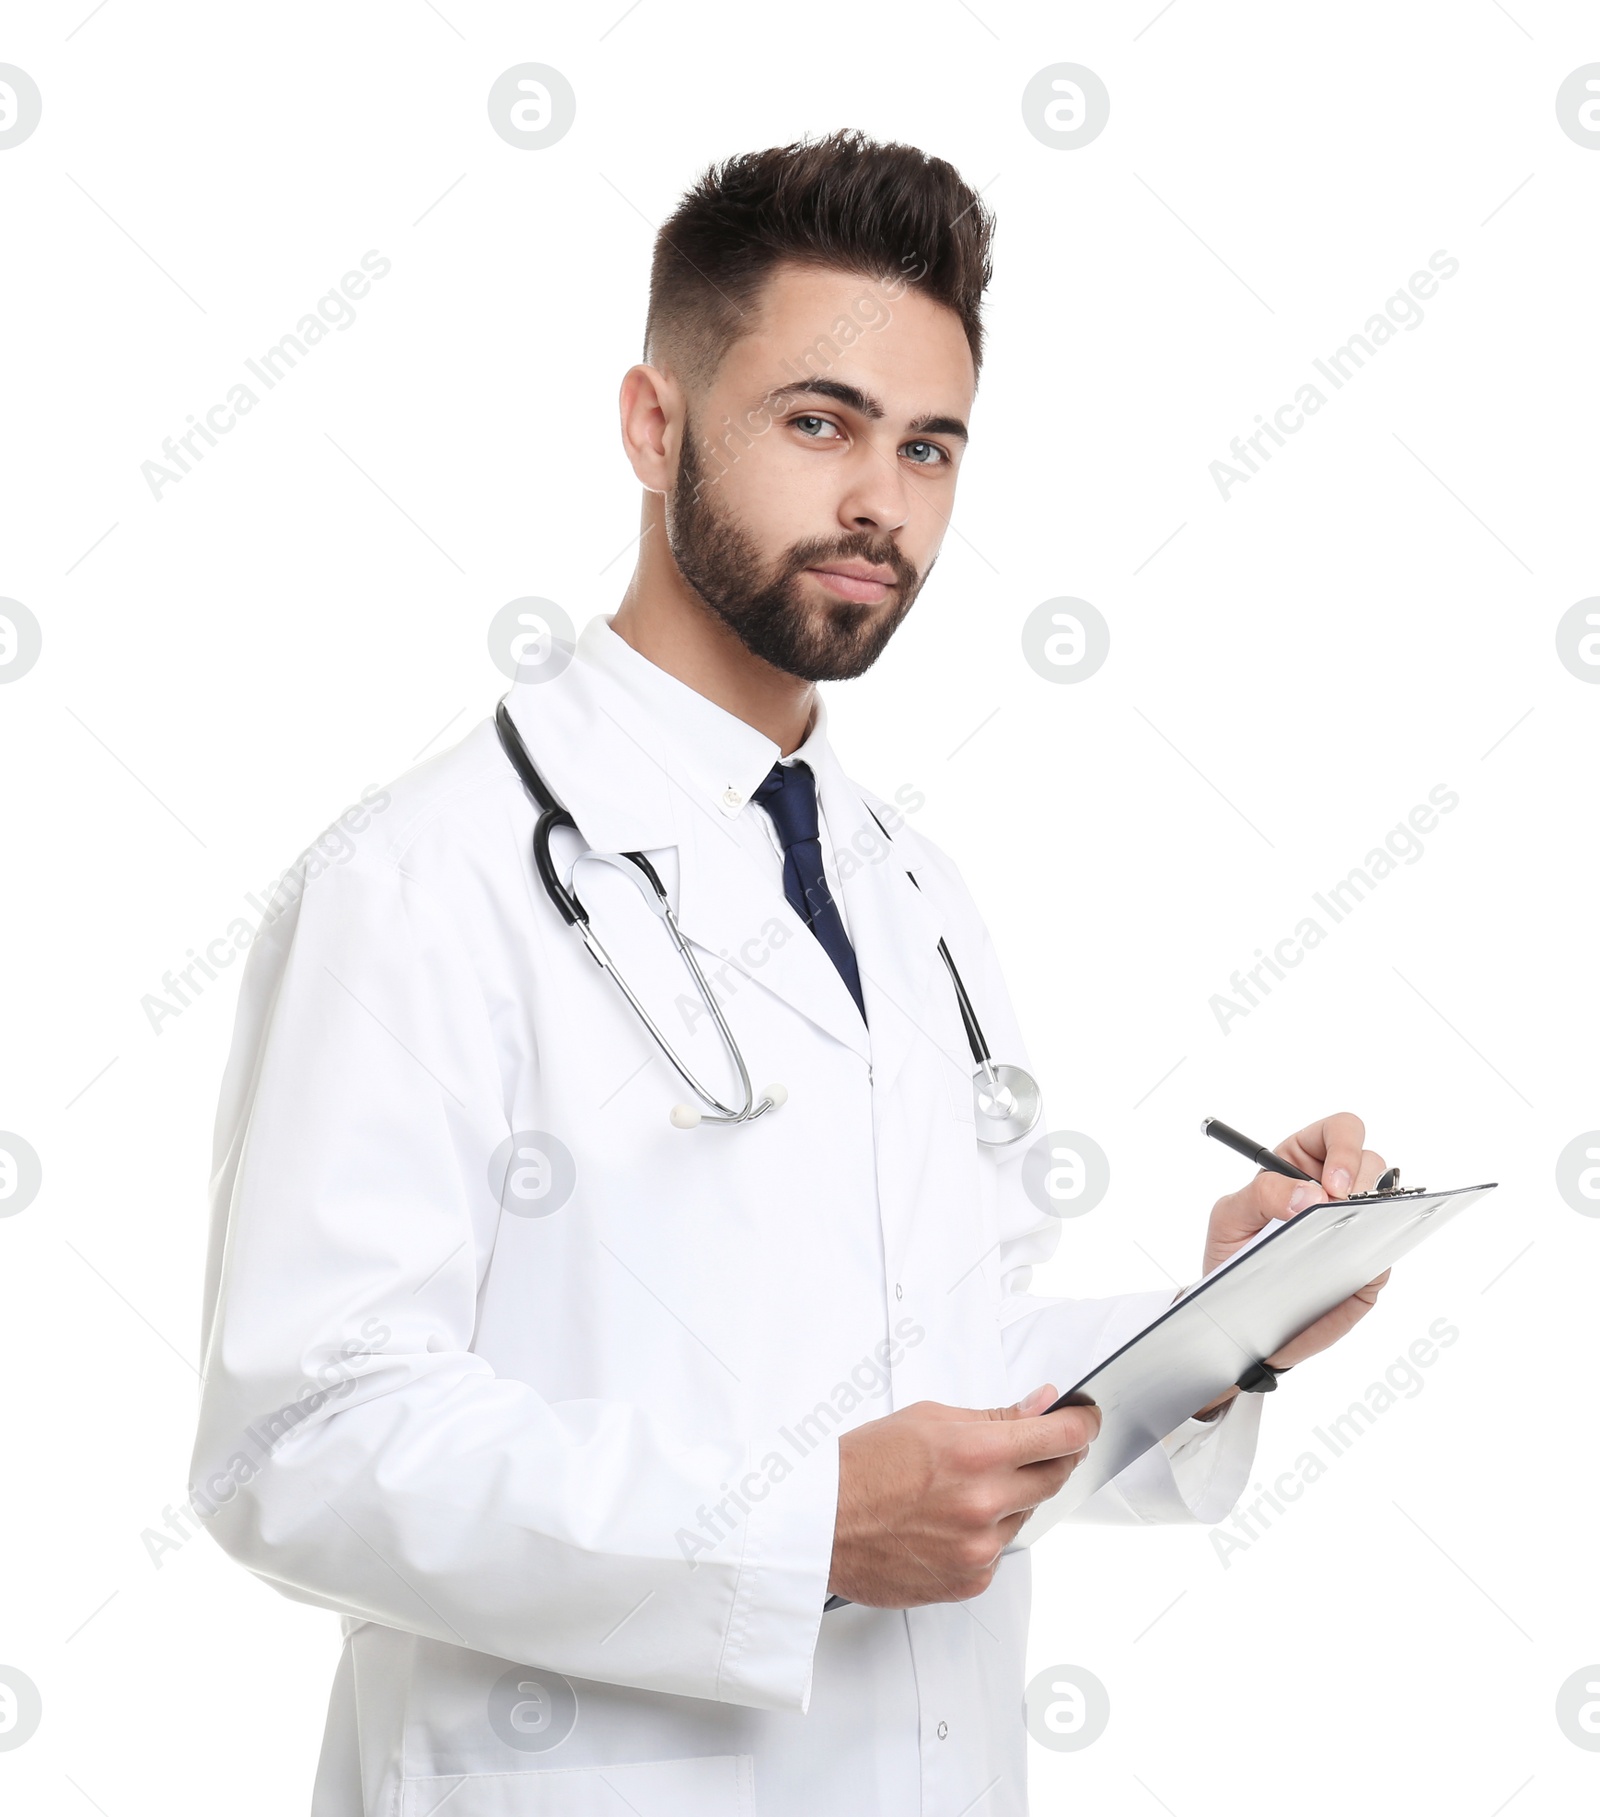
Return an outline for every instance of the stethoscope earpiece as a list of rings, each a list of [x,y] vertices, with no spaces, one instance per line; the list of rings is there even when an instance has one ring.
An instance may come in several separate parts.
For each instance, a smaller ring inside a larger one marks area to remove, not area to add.
[[[704,1119],[702,1111],[698,1107],[685,1103],[679,1103],[670,1110],[669,1119],[673,1127],[680,1129],[691,1129],[699,1126]],[[781,1108],[788,1100],[788,1091],[782,1084],[774,1083],[765,1087],[754,1115],[762,1111]]]

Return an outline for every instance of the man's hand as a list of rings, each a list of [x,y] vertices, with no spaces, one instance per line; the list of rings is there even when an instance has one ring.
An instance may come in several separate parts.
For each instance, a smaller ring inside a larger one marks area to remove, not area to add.
[[[1273,1151],[1322,1183],[1316,1186],[1262,1170],[1244,1188],[1217,1201],[1211,1213],[1202,1271],[1206,1272],[1226,1261],[1273,1219],[1285,1220],[1314,1203],[1347,1198],[1352,1191],[1369,1192],[1385,1169],[1384,1157],[1363,1147],[1365,1125],[1353,1113],[1338,1113],[1311,1125],[1278,1145]],[[1391,1272],[1387,1269],[1264,1360],[1277,1368],[1287,1368],[1325,1349],[1351,1329],[1371,1308]],[[1233,1388],[1196,1414],[1205,1418],[1222,1408],[1237,1390]]]
[[[987,1590],[1001,1554],[1035,1506],[1060,1491],[1101,1426],[1097,1407],[1069,1408],[1040,1417],[1057,1395],[1048,1383],[1008,1409],[974,1410],[923,1401],[841,1434],[839,1495],[829,1591],[863,1605],[892,1608],[965,1600]]]

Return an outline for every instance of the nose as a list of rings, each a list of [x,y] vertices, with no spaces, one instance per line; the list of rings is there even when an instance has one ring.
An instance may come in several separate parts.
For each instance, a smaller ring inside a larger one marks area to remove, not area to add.
[[[851,530],[891,534],[903,528],[909,517],[910,494],[905,478],[894,463],[868,444],[858,449],[849,473],[849,482],[839,506],[840,523]]]

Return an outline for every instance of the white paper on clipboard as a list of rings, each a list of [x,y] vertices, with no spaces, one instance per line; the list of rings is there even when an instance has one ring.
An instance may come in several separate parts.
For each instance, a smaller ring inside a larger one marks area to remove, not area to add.
[[[1047,1530],[1203,1406],[1234,1384],[1251,1365],[1273,1353],[1499,1184],[1492,1182],[1450,1191],[1359,1195],[1308,1207],[1293,1218],[1269,1227],[1065,1392],[1056,1405],[1093,1403],[1101,1407],[1102,1428],[1062,1490],[1014,1537],[1013,1547],[1032,1543],[1030,1529]]]

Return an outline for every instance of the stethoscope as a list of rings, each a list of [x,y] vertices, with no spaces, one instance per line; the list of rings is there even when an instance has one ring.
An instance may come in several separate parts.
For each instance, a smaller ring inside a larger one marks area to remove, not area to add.
[[[634,866],[649,889],[642,897],[664,925],[714,1023],[738,1075],[744,1103],[736,1108],[724,1103],[691,1072],[614,963],[591,926],[588,913],[574,891],[562,884],[549,850],[551,835],[558,827],[579,831],[571,814],[556,801],[532,761],[502,699],[494,719],[503,750],[540,811],[533,837],[533,859],[543,889],[565,923],[577,930],[591,957],[611,978],[669,1063],[700,1103],[673,1105],[669,1121],[684,1130],[706,1122],[738,1125],[751,1122],[788,1101],[785,1087],[771,1083],[757,1098],[743,1055],[700,965],[680,929],[656,870],[641,851],[616,854]],[[944,938],[937,947],[951,978],[976,1069],[973,1078],[975,1128],[978,1141],[999,1147],[1019,1140],[1037,1125],[1043,1104],[1036,1082],[1024,1068],[993,1062],[978,1019]],[[918,889],[917,878],[908,870],[907,877]],[[890,837],[874,813],[880,831]]]

